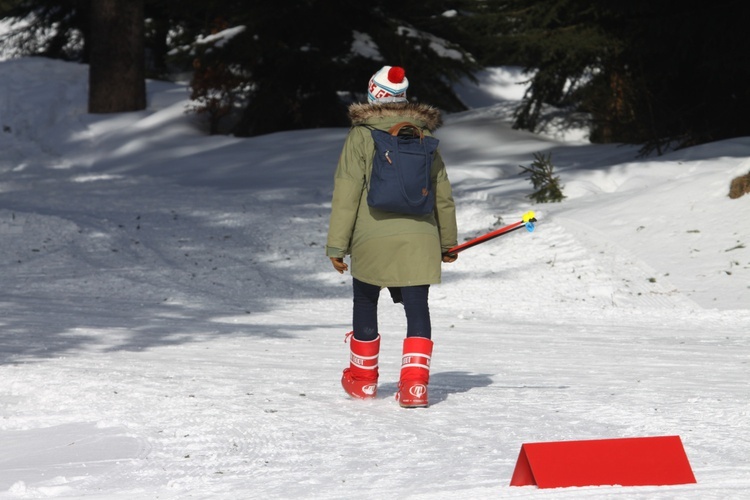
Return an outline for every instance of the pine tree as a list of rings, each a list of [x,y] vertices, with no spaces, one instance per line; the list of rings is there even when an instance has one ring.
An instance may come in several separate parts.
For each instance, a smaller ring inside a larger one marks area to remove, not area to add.
[[[90,10],[91,31],[90,37],[89,92],[89,113],[109,113],[142,110],[146,107],[144,52],[144,19],[143,0],[97,0],[91,3]]]
[[[364,100],[367,82],[372,74],[385,64],[405,66],[410,83],[409,96],[452,111],[466,109],[453,92],[450,84],[463,76],[469,76],[476,67],[470,57],[457,46],[442,40],[405,20],[392,18],[387,13],[404,14],[394,2],[350,2],[343,0],[308,0],[303,2],[287,0],[257,0],[240,11],[230,10],[234,15],[223,18],[230,28],[243,28],[236,36],[207,47],[193,47],[194,65],[198,67],[193,83],[201,84],[204,68],[231,68],[227,78],[244,78],[244,87],[249,90],[237,99],[242,108],[232,132],[237,135],[253,135],[282,130],[347,125],[346,106],[351,101]],[[420,10],[415,23],[426,22],[425,10]],[[371,52],[352,49],[358,44],[367,44]],[[313,18],[326,22],[309,22]]]
[[[26,21],[21,28],[11,29],[3,42],[8,46],[14,47],[20,55],[36,55],[65,60],[88,62],[87,46],[85,39],[89,31],[88,8],[89,0],[10,0],[0,4],[0,18]]]
[[[194,70],[195,109],[202,109],[211,115],[212,130],[216,131],[220,121],[236,117],[232,130],[236,135],[252,135],[288,129],[346,125],[346,103],[364,99],[367,82],[372,74],[385,64],[405,66],[410,82],[409,97],[452,111],[466,109],[453,92],[452,84],[460,78],[471,76],[477,65],[461,47],[447,38],[459,33],[450,29],[451,22],[443,14],[454,4],[472,3],[466,1],[427,0],[418,4],[405,4],[391,0],[376,0],[366,3],[335,0],[145,0],[145,46],[151,76],[164,76],[171,71]],[[0,15],[19,17],[33,16],[37,21],[23,45],[22,52],[89,62],[89,51],[93,49],[88,8],[90,0],[26,0]],[[210,42],[218,24],[236,31],[235,35]],[[37,36],[53,26],[54,37],[46,38]],[[29,40],[41,40],[41,45],[35,47]],[[80,40],[72,48],[69,40]],[[364,44],[369,50],[358,50]]]
[[[750,66],[737,61],[736,54],[749,53],[750,40],[745,34],[744,24],[750,13],[750,4],[729,0],[698,4],[673,0],[487,0],[484,4],[485,15],[471,18],[477,38],[466,46],[475,52],[483,64],[518,64],[530,71],[530,88],[516,115],[515,127],[534,131],[539,127],[545,104],[573,111],[585,111],[591,117],[591,141],[643,144],[642,153],[688,146],[724,138],[750,135],[750,124],[745,115],[750,106]]]

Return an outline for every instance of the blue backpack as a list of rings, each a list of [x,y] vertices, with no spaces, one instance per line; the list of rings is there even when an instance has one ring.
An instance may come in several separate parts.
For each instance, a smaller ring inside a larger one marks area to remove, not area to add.
[[[367,199],[368,205],[372,208],[395,213],[413,215],[426,215],[434,210],[435,196],[431,183],[431,165],[439,143],[437,138],[424,135],[424,131],[415,124],[408,122],[400,122],[387,131],[364,125],[371,130],[375,149]]]

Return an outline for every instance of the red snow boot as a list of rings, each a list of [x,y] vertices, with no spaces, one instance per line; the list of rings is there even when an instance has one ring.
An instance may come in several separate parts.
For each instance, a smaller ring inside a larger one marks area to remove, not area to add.
[[[407,408],[426,407],[428,403],[428,394],[427,387],[429,380],[429,369],[433,346],[433,342],[429,339],[422,337],[407,337],[404,341],[399,387],[396,397],[401,407]]]
[[[376,397],[377,393],[378,367],[378,357],[380,345],[380,336],[371,341],[358,341],[353,336],[353,331],[346,336],[351,338],[350,361],[350,367],[343,370],[341,382],[344,389],[351,397],[362,399],[371,399]]]

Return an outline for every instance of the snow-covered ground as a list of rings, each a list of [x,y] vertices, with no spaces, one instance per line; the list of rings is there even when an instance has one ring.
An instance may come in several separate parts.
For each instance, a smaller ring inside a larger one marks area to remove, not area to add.
[[[16,59],[0,64],[0,498],[207,499],[270,498],[536,498],[721,499],[746,497],[750,489],[750,196],[729,200],[729,180],[750,170],[750,138],[736,139],[638,160],[635,147],[585,144],[580,133],[542,136],[510,129],[508,112],[520,95],[513,70],[494,70],[461,91],[474,110],[449,116],[439,135],[457,200],[460,238],[470,238],[535,209],[539,220],[535,233],[516,232],[470,250],[444,269],[444,283],[430,289],[435,344],[429,409],[403,410],[394,401],[405,322],[401,308],[383,299],[381,311],[382,344],[379,398],[368,402],[349,400],[338,384],[347,363],[351,278],[335,273],[324,253],[333,172],[347,129],[295,131],[245,139],[205,136],[184,112],[187,90],[178,85],[149,81],[149,108],[144,113],[86,115],[86,66],[40,59]],[[680,435],[698,484],[662,487],[593,487],[546,490],[508,486],[522,443],[663,435]],[[531,164],[535,152],[551,153],[568,199],[558,204],[531,205],[527,196],[533,188],[517,166]]]

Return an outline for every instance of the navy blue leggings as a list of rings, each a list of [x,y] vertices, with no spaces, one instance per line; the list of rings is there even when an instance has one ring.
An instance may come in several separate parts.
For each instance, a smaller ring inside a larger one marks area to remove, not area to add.
[[[431,338],[431,326],[428,299],[429,285],[422,285],[418,286],[398,287],[388,287],[395,303],[403,303],[407,321],[407,337],[420,337]],[[360,341],[370,341],[375,339],[379,333],[377,315],[377,308],[381,287],[362,282],[353,278],[353,324],[354,338]]]

